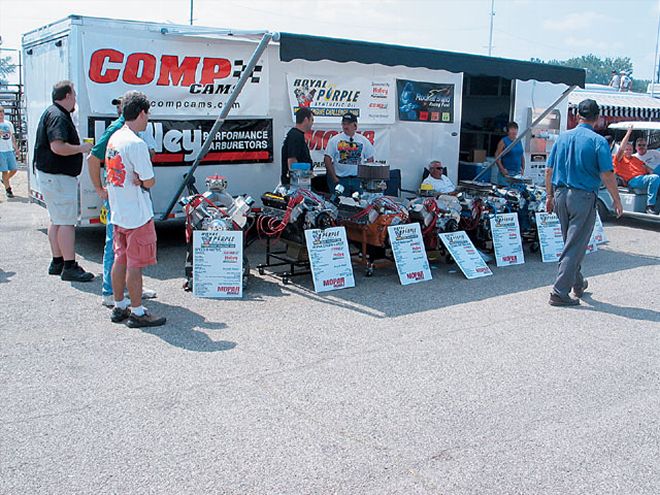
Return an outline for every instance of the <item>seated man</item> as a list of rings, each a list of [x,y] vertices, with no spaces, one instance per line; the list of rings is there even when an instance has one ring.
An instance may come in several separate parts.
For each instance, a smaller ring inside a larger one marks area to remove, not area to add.
[[[434,192],[437,193],[447,194],[455,192],[455,186],[451,180],[445,175],[443,175],[443,168],[441,162],[433,160],[428,166],[429,174],[422,182],[422,184],[426,184],[432,186]]]
[[[642,189],[647,189],[647,202],[646,213],[653,214],[659,214],[656,210],[656,201],[660,184],[660,176],[653,174],[650,167],[633,155],[633,147],[629,140],[632,130],[632,126],[630,126],[622,141],[619,149],[614,158],[614,169],[616,174],[627,183],[629,188]]]
[[[655,149],[651,150],[648,149],[648,144],[646,138],[641,137],[636,140],[636,146],[637,152],[633,156],[641,160],[648,167],[652,170],[655,175],[660,175],[660,150]]]

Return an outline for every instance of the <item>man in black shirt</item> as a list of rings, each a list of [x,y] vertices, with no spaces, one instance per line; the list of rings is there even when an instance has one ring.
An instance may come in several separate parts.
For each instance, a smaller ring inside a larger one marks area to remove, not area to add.
[[[304,135],[312,129],[314,117],[310,109],[306,107],[301,107],[295,112],[296,124],[287,134],[282,147],[281,176],[281,183],[287,186],[290,182],[290,174],[289,176],[290,166],[294,163],[307,163],[312,164],[312,161],[308,146],[305,141]]]
[[[48,270],[50,275],[60,275],[62,280],[85,282],[92,280],[94,275],[83,270],[75,260],[75,226],[78,214],[78,184],[77,177],[82,171],[82,154],[90,151],[92,145],[88,143],[80,144],[80,140],[71,116],[76,104],[76,93],[71,81],[61,81],[54,85],[52,92],[52,104],[42,115],[37,128],[35,144],[34,165],[38,171],[38,181],[50,218],[48,236],[52,254],[52,260]]]

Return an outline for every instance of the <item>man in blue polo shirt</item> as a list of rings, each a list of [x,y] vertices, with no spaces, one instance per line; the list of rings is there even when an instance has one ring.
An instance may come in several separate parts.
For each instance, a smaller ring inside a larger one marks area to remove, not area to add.
[[[579,299],[572,298],[569,294],[572,288],[575,297],[581,298],[589,284],[581,273],[581,265],[595,224],[597,194],[602,180],[612,197],[617,218],[622,214],[622,207],[614,175],[609,146],[605,138],[594,132],[593,127],[599,116],[599,107],[595,100],[587,99],[578,104],[579,126],[559,136],[551,151],[548,161],[545,176],[547,195],[546,211],[558,214],[565,245],[559,260],[558,274],[548,304],[555,306],[572,306],[579,305]]]

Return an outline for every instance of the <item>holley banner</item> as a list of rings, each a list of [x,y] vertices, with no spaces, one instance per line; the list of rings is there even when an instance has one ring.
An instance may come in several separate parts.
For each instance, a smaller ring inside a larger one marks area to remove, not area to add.
[[[170,38],[166,40],[87,32],[82,36],[84,72],[91,113],[100,114],[114,114],[115,110],[110,101],[131,89],[146,93],[152,103],[151,114],[155,116],[217,116],[220,112],[245,69],[254,49],[254,44],[237,41],[193,43],[189,40]],[[268,116],[268,67],[264,56],[258,63],[232,109],[232,115]]]
[[[450,84],[423,82],[397,79],[398,117],[400,121],[413,121],[439,123],[454,123],[454,98],[455,84]]]
[[[313,75],[287,74],[287,83],[291,108],[293,116],[299,107],[309,107],[314,114],[316,123],[340,123],[342,115],[348,112],[355,114],[358,118],[359,124],[389,124],[394,123],[395,116],[394,101],[394,79],[386,78],[371,79],[360,77]]]
[[[272,119],[252,119],[250,120],[226,120],[216,135],[208,153],[202,160],[202,164],[261,163],[269,163],[273,161]],[[192,164],[214,124],[214,120],[206,119],[204,120],[159,120],[149,121],[145,132],[152,137],[156,145],[153,163],[157,166],[178,166]],[[88,123],[88,136],[93,137],[96,143],[113,119],[98,117],[90,117]]]

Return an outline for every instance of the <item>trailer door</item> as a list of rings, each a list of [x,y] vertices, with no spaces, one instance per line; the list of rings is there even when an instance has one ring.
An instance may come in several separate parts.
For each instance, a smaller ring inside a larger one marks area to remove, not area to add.
[[[52,104],[51,94],[53,85],[58,81],[69,79],[69,38],[68,34],[61,37],[51,38],[45,41],[23,47],[23,58],[25,81],[26,115],[27,120],[28,144],[26,163],[28,171],[29,193],[32,201],[45,206],[38,182],[35,177],[34,160],[34,145],[37,125],[44,110]]]

